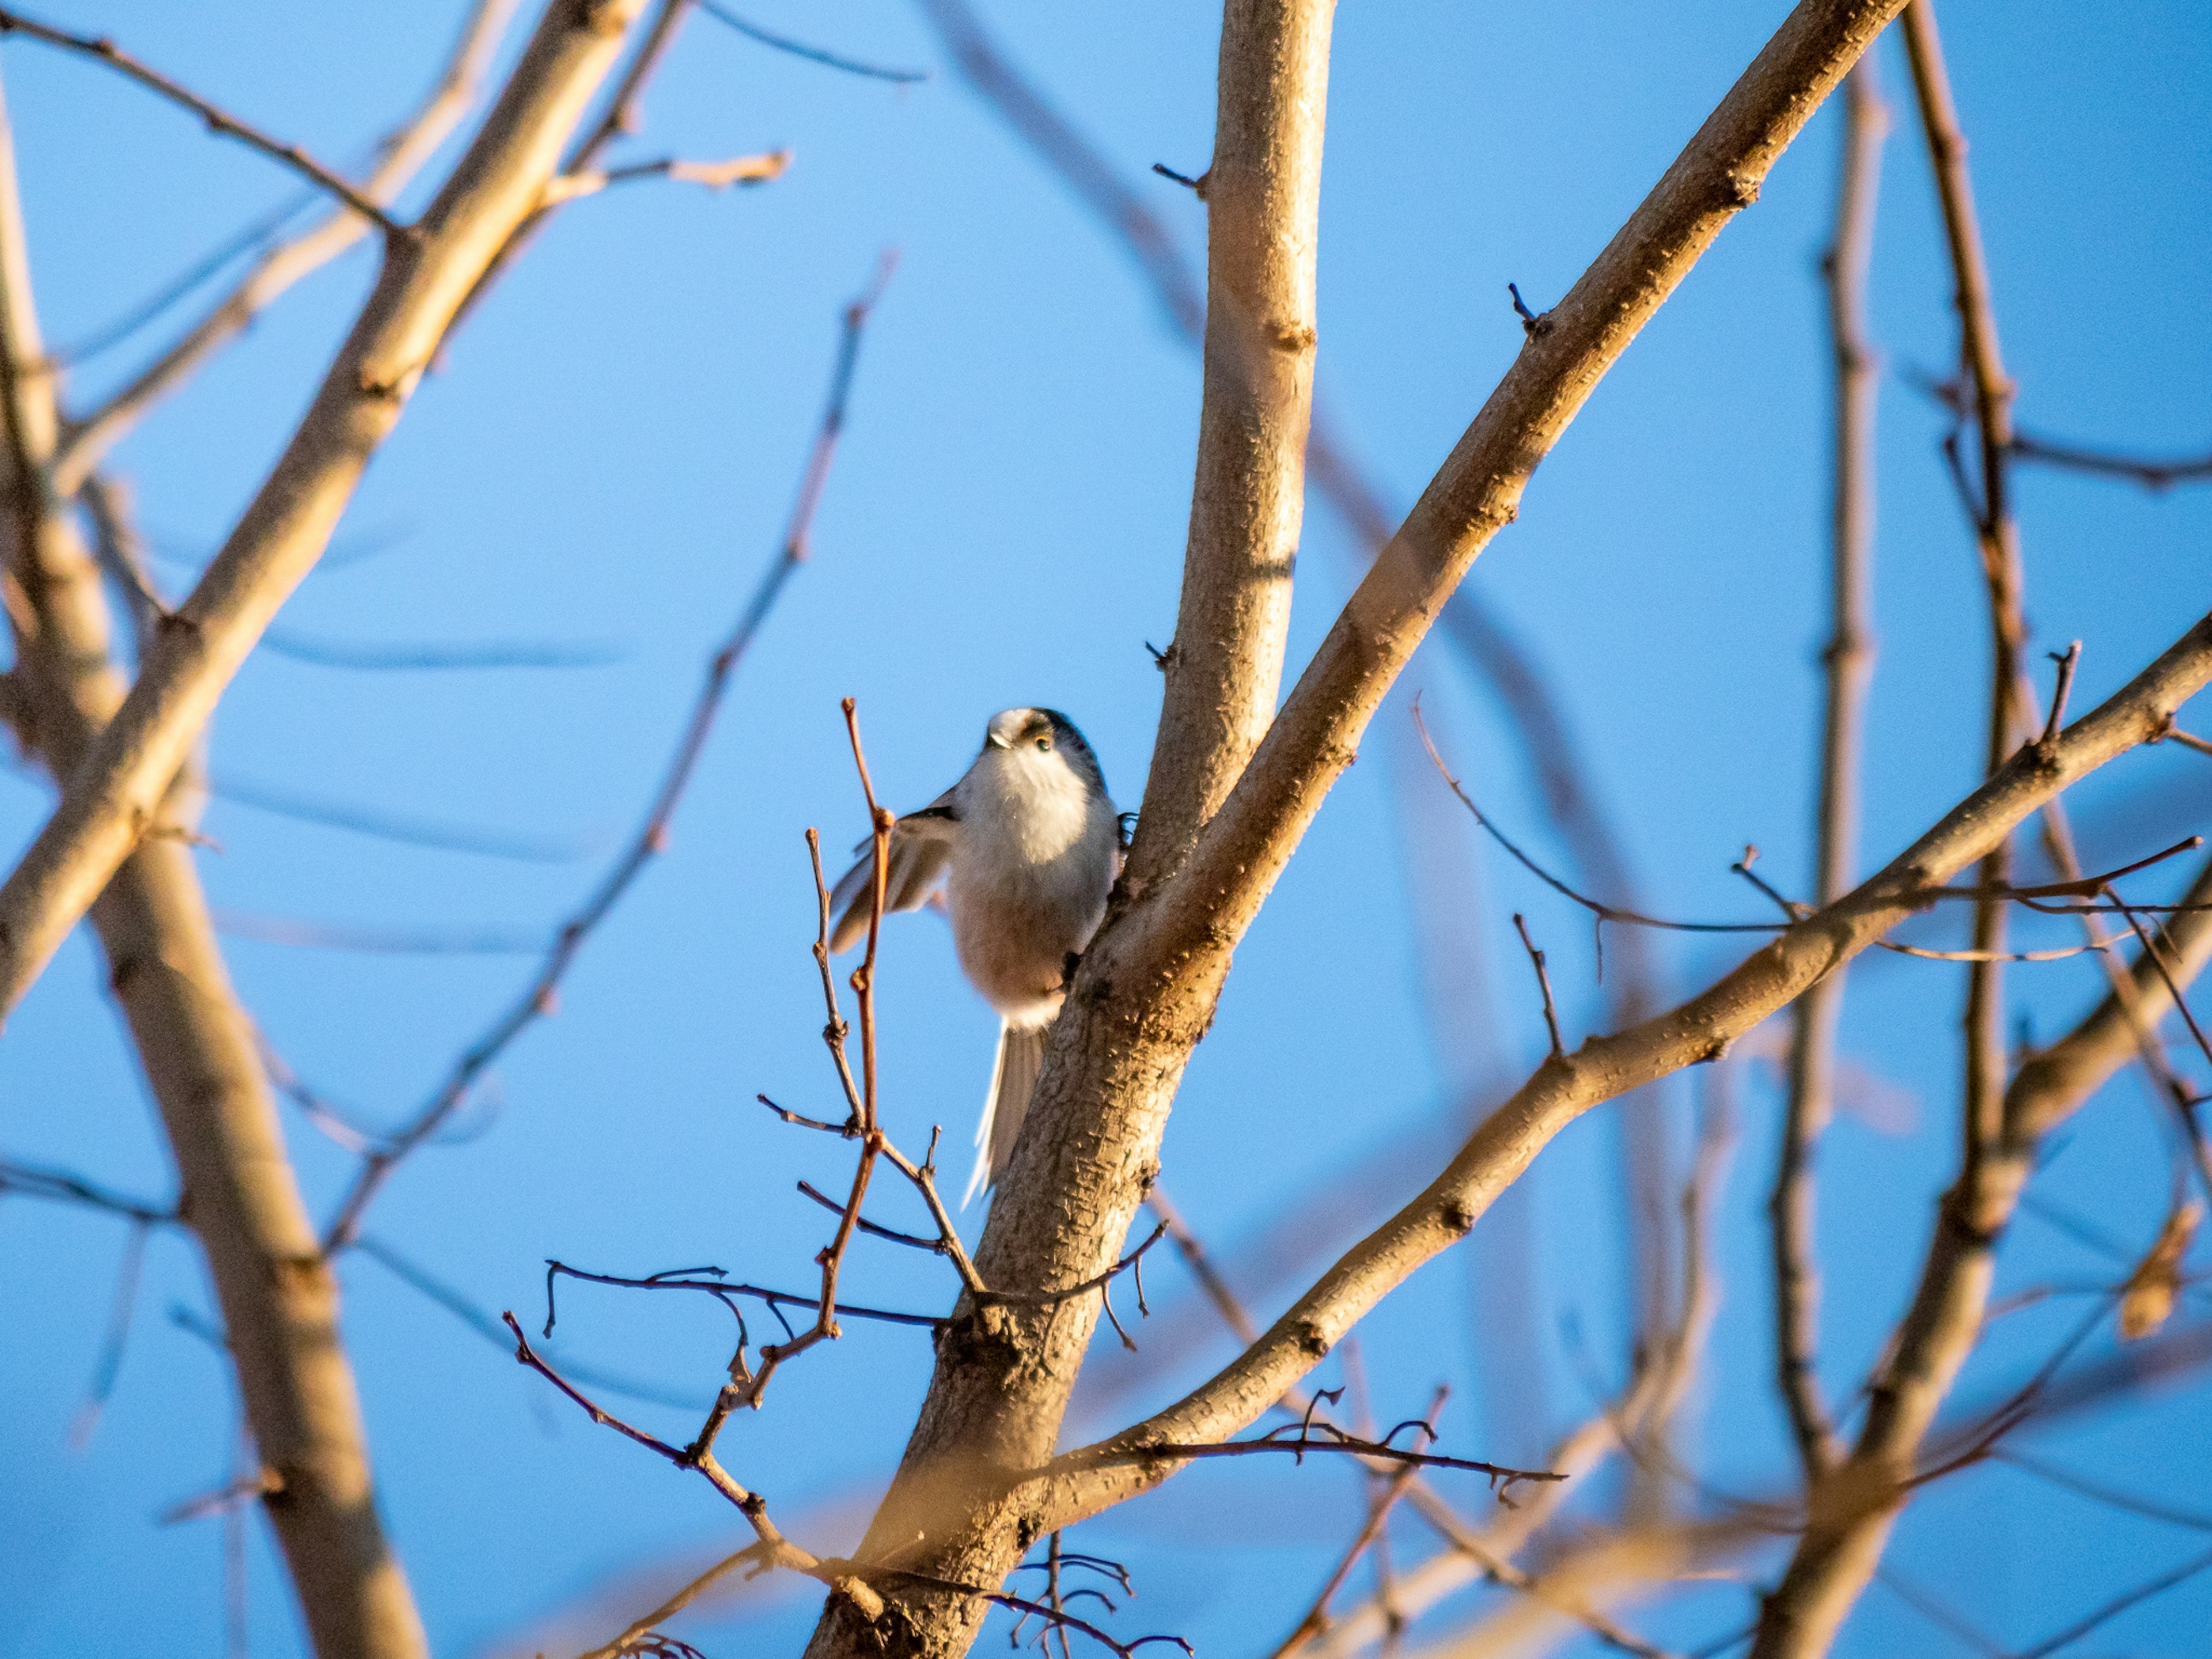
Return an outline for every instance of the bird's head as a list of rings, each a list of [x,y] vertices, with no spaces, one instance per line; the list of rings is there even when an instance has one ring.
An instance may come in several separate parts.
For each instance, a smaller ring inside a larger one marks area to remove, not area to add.
[[[1074,774],[1089,794],[1103,797],[1107,793],[1099,764],[1082,734],[1065,715],[1050,708],[1018,708],[1001,711],[987,724],[984,754],[1003,751],[1006,762],[1040,771],[1063,770]]]

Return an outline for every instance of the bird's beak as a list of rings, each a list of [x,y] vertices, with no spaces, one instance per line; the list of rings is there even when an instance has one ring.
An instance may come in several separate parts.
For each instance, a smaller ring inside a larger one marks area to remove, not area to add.
[[[994,732],[987,732],[986,746],[1004,749],[1010,747],[1007,742]]]

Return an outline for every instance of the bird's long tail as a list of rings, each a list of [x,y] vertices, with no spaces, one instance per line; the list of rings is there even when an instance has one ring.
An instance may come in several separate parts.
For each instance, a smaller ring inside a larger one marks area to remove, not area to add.
[[[993,1076],[975,1138],[978,1154],[975,1170],[963,1200],[963,1207],[996,1182],[1009,1159],[1041,1068],[1047,1030],[1044,1026],[1018,1027],[1002,1021]]]

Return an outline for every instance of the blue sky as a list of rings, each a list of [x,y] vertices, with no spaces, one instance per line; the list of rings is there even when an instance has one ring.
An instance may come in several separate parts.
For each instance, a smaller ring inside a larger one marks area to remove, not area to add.
[[[834,349],[837,308],[895,246],[901,265],[866,343],[848,438],[815,532],[814,552],[745,665],[669,851],[586,952],[556,1017],[516,1047],[451,1143],[401,1171],[370,1230],[488,1308],[535,1309],[548,1256],[619,1271],[708,1262],[797,1285],[827,1219],[793,1190],[841,1179],[842,1150],[781,1127],[750,1103],[830,1099],[801,830],[841,848],[863,827],[836,701],[857,696],[878,785],[894,807],[925,803],[957,774],[998,708],[1048,703],[1087,732],[1125,807],[1135,807],[1158,695],[1146,643],[1172,635],[1198,378],[1121,250],[939,63],[916,11],[896,0],[752,0],[746,16],[929,80],[892,87],[770,52],[696,17],[624,153],[639,159],[791,147],[775,184],[724,196],[637,185],[561,216],[453,343],[281,626],[363,647],[493,641],[590,647],[601,666],[416,673],[327,668],[263,652],[236,681],[213,738],[219,771],[241,785],[504,830],[581,854],[564,863],[403,848],[217,799],[207,823],[212,900],[223,910],[337,926],[541,938],[574,906],[642,810],[707,654],[775,549]],[[1826,350],[1815,263],[1832,203],[1838,115],[1826,111],[1604,383],[1469,580],[1540,656],[1653,909],[1753,914],[1729,869],[1746,842],[1792,890],[1806,885],[1824,621]],[[1540,305],[1562,293],[1625,217],[1783,15],[1780,4],[1345,7],[1337,21],[1323,205],[1320,392],[1376,479],[1409,502],[1512,358],[1509,280]],[[1551,952],[1571,1038],[1601,1018],[1583,921],[1486,847],[1413,758],[1403,696],[1382,717],[1239,955],[1219,1019],[1192,1067],[1164,1148],[1167,1188],[1267,1309],[1416,1185],[1463,1117],[1452,1085],[1517,1077],[1543,1051],[1510,915],[1517,908]],[[1944,21],[2021,421],[2030,431],[2160,455],[2212,445],[2212,15],[2186,4],[1952,6]],[[155,1239],[113,1402],[88,1447],[67,1429],[94,1363],[124,1240],[112,1218],[0,1200],[0,1651],[220,1652],[220,1544],[213,1522],[160,1528],[161,1510],[221,1483],[235,1420],[217,1358],[167,1316],[210,1305],[182,1240]],[[602,1434],[455,1319],[356,1256],[345,1312],[390,1523],[441,1654],[480,1653],[652,1564],[708,1557],[740,1530],[711,1492]],[[1956,349],[1938,222],[1899,55],[1881,50],[1899,128],[1887,148],[1870,307],[1883,394],[1865,857],[1873,864],[1972,787],[1979,765],[1984,626],[1972,546],[1939,465],[1942,417],[1912,387]],[[1513,1251],[1480,1234],[1419,1276],[1362,1335],[1378,1411],[1409,1416],[1449,1379],[1455,1449],[1531,1458],[1626,1366],[1627,1282],[1613,1115],[1593,1115],[1543,1157],[1507,1226],[1534,1252],[1533,1291],[1505,1277]],[[235,228],[288,198],[293,180],[97,69],[11,40],[0,58],[23,174],[41,318],[51,342],[94,334]],[[1828,1383],[1846,1395],[1875,1359],[1921,1252],[1955,1115],[1957,969],[1869,963],[1853,981],[1844,1042],[1883,1109],[1844,1116],[1823,1172]],[[318,155],[350,167],[420,94],[459,22],[452,0],[376,7],[58,0],[45,15],[120,41]],[[1224,1654],[1286,1631],[1357,1522],[1344,1472],[1204,1468],[1094,1526],[1138,1572],[1128,1632],[1173,1630]],[[276,1046],[316,1086],[388,1124],[434,1085],[532,971],[527,957],[375,955],[234,940],[240,992]],[[2077,707],[2114,690],[2206,608],[2212,495],[2025,473],[2020,489],[2029,609],[2039,648],[2085,641]],[[176,589],[220,541],[301,408],[371,275],[363,250],[269,312],[246,341],[153,416],[117,458]],[[2025,1646],[2198,1545],[2185,1533],[1983,1469],[1928,1493],[1899,1530],[1894,1559],[2002,1643]],[[167,1155],[82,937],[55,960],[0,1043],[0,1152],[165,1195]],[[992,5],[1009,50],[1126,172],[1202,167],[1210,145],[1215,15],[1137,0],[1109,22],[1072,7]],[[726,1460],[823,1549],[846,1548],[911,1421],[928,1355],[921,1338],[857,1328],[734,1426]],[[1726,1295],[1693,1437],[1711,1478],[1732,1490],[1773,1484],[1789,1466],[1766,1384],[1766,1265],[1759,1238],[1778,1098],[1755,1059],[1736,1073],[1737,1147],[1720,1235]],[[895,1132],[917,1146],[933,1121],[963,1147],[988,1074],[993,1027],[933,917],[886,936],[884,1093]],[[2166,1152],[2140,1086],[2122,1079],[2079,1119],[2051,1161],[2048,1190],[2139,1249],[2157,1231]],[[607,1293],[564,1302],[560,1352],[705,1399],[727,1358],[720,1316]],[[2212,763],[2169,746],[2126,757],[2076,799],[2085,853],[2113,862],[2212,819]],[[1486,806],[1560,857],[1497,708],[1445,649],[1421,652],[1404,680]],[[2202,1489],[2212,1441],[2186,1389],[2039,1443],[2053,1459],[2172,1498]],[[1227,1356],[1218,1335],[1169,1336],[1182,1277],[1158,1273],[1152,1368],[1082,1419],[1089,1429],[1186,1387]],[[1348,591],[1356,550],[1317,502],[1293,618],[1293,672]],[[684,1628],[716,1657],[799,1641],[812,1603],[793,1585]],[[2212,1613],[2212,1579],[2155,1600],[2100,1636],[2136,1652],[2185,1652]],[[2007,1246],[2000,1289],[2112,1270],[2032,1219]],[[1944,1652],[1950,1639],[1878,1586],[1842,1652]],[[2093,995],[2077,960],[2014,977],[2011,1012],[2048,1036]],[[301,1650],[297,1620],[258,1530],[252,1576],[254,1652]],[[2000,1328],[1966,1391],[2018,1374],[2069,1316],[2033,1312]],[[929,1265],[863,1252],[857,1293],[929,1307],[950,1294]],[[1744,1615],[1745,1593],[1702,1589],[1648,1627],[1688,1646]],[[346,1157],[296,1117],[288,1125],[312,1208],[326,1214]],[[1695,937],[1659,942],[1666,985],[1693,990],[1735,958]],[[0,843],[20,845],[48,800],[35,781],[0,772]],[[169,323],[75,371],[76,406],[116,385]],[[1201,207],[1164,179],[1140,187],[1192,250]],[[578,1633],[599,1640],[644,1604],[616,1595]],[[1656,1106],[1686,1139],[1692,1086]]]

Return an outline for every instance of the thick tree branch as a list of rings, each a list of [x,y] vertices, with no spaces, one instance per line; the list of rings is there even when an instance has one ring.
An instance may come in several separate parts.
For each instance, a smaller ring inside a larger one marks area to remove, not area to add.
[[[90,414],[67,425],[53,463],[55,489],[64,496],[73,495],[108,452],[163,398],[179,388],[288,289],[360,242],[369,227],[361,214],[342,208],[311,228],[266,251],[232,289],[158,359]],[[477,100],[482,82],[519,0],[477,0],[436,88],[410,119],[385,140],[379,164],[360,187],[361,197],[373,204],[388,206],[442,145]]]
[[[1817,829],[1816,905],[1830,905],[1850,888],[1855,870],[1863,708],[1874,658],[1869,595],[1874,520],[1874,426],[1879,371],[1866,331],[1865,295],[1888,112],[1881,96],[1875,60],[1863,58],[1846,80],[1843,164],[1833,240],[1823,261],[1834,363],[1831,635],[1823,653],[1826,680]],[[1794,1005],[1786,1112],[1779,1165],[1769,1206],[1774,1256],[1777,1379],[1808,1480],[1817,1479],[1838,1453],[1817,1375],[1820,1286],[1815,1249],[1814,1162],[1832,1108],[1837,1036],[1846,975],[1840,969],[1818,983]]]
[[[1517,360],[1354,595],[1234,786],[1172,874],[1147,885],[1133,869],[1078,969],[1007,1175],[999,1188],[975,1265],[991,1286],[1026,1291],[1085,1279],[1109,1265],[1152,1176],[1167,1112],[1192,1048],[1209,1022],[1232,953],[1396,674],[1484,544],[1511,517],[1528,477],[1613,361],[1755,190],[1782,150],[1896,10],[1900,0],[1805,0]],[[1021,1510],[1000,1495],[1006,1480],[1048,1460],[1097,1316],[1080,1302],[1045,1318],[1024,1309],[963,1303],[940,1340],[933,1383],[899,1472],[862,1548],[866,1558],[889,1552],[967,1583],[996,1582],[1018,1559]],[[1309,1367],[1340,1327],[1326,1332],[1282,1327],[1236,1368],[1220,1410],[1154,1424],[1154,1443],[1218,1440],[1209,1421],[1249,1423]],[[973,1636],[975,1607],[931,1598],[872,1621],[833,1602],[809,1650],[817,1659],[887,1645],[892,1653],[957,1654]],[[1753,960],[1769,1012],[1819,976],[1864,926],[1869,939],[1904,912],[1894,901],[1832,921],[1838,939],[1798,929]],[[1594,1084],[1580,1062],[1549,1071],[1487,1126],[1478,1146],[1530,1121],[1557,1124],[1620,1089]],[[1651,1039],[1650,1078],[1711,1050],[1719,1008],[1698,1003]],[[1407,1228],[1406,1270],[1457,1235],[1432,1216]],[[1105,1495],[1130,1474],[1120,1465],[1083,1476],[1084,1490]],[[1363,1269],[1352,1278],[1377,1294],[1400,1274]],[[1529,1157],[1543,1136],[1520,1137]]]
[[[644,0],[554,0],[483,128],[410,238],[387,240],[380,279],[289,445],[198,586],[147,649],[137,684],[72,776],[61,804],[0,891],[0,1014],[10,1009],[151,823],[159,801],[228,684],[279,606],[319,558],[369,459],[394,426],[473,282],[541,200],[568,137]]]
[[[1199,829],[1217,810],[1273,717],[1281,674],[1301,526],[1317,323],[1315,291],[1322,145],[1333,0],[1229,0],[1222,17],[1215,152],[1202,184],[1209,222],[1204,386],[1189,529],[1175,642],[1164,658],[1164,703],[1128,870],[1133,890],[1158,880],[1182,861]]]
[[[967,83],[1118,240],[1146,278],[1176,337],[1195,349],[1206,341],[1206,301],[1174,237],[1140,191],[1018,70],[963,0],[919,0]],[[1601,890],[1624,899],[1635,887],[1620,842],[1601,811],[1556,697],[1521,641],[1467,588],[1447,599],[1442,617],[1449,641],[1509,713],[1509,728],[1584,878]],[[1638,1302],[1638,1340],[1657,1328],[1668,1279],[1663,1123],[1651,1114],[1630,1115],[1621,1143]],[[1352,537],[1362,565],[1388,544],[1398,520],[1381,490],[1354,459],[1345,435],[1317,398],[1312,408],[1305,457],[1307,482],[1335,513]],[[1620,945],[1619,969],[1607,975],[1612,1018],[1623,1025],[1644,1018],[1655,1006],[1648,946],[1632,935]]]

